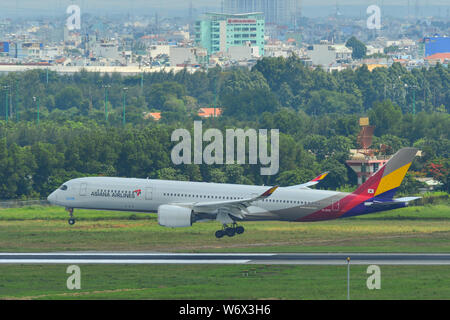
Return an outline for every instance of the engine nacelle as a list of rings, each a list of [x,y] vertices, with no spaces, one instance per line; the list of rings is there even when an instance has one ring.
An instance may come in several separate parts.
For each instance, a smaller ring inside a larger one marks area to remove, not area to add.
[[[174,205],[162,205],[158,207],[158,224],[162,226],[175,228],[180,227],[188,227],[192,226],[193,220],[193,214],[191,209],[178,206]]]

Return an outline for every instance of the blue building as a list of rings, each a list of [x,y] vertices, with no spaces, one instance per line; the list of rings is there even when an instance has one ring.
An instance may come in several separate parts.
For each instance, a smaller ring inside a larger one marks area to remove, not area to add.
[[[0,53],[9,53],[9,43],[7,42],[0,42]]]
[[[433,55],[437,53],[450,53],[450,37],[435,36],[433,37],[426,37],[423,39],[425,46],[425,56],[427,57]]]

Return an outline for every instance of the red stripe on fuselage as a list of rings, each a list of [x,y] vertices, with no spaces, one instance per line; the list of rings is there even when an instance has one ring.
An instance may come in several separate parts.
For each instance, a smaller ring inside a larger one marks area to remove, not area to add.
[[[336,219],[340,217],[350,210],[363,202],[374,197],[377,189],[382,177],[383,177],[384,167],[383,167],[373,176],[372,176],[355,191],[334,203],[313,213],[299,219],[296,221],[307,222],[320,221],[327,220]]]

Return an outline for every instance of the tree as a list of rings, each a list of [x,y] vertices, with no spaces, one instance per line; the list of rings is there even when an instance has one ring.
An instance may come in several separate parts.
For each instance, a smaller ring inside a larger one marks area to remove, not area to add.
[[[353,59],[356,60],[361,59],[366,56],[367,49],[364,43],[363,43],[353,36],[346,42],[346,47],[351,48],[353,49],[352,56]]]
[[[425,170],[427,174],[431,175],[434,179],[442,183],[444,185],[442,186],[444,191],[449,192],[450,190],[450,159],[446,158],[441,158],[443,159],[436,159],[432,161],[431,161],[425,166]]]
[[[396,106],[389,100],[386,100],[382,102],[376,102],[371,110],[369,110],[369,117],[372,124],[376,126],[375,131],[375,135],[379,136],[390,133],[395,133],[399,128],[402,117],[402,113],[400,107]]]
[[[80,89],[76,87],[70,86],[63,89],[56,95],[55,100],[55,106],[58,108],[62,109],[79,108],[82,101],[82,93]]]

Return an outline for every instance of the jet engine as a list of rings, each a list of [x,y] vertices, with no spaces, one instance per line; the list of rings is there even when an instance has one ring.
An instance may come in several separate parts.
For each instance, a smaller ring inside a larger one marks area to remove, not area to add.
[[[162,205],[158,207],[158,223],[162,226],[175,228],[180,227],[190,227],[194,221],[194,215],[191,209],[178,206],[174,205]]]

